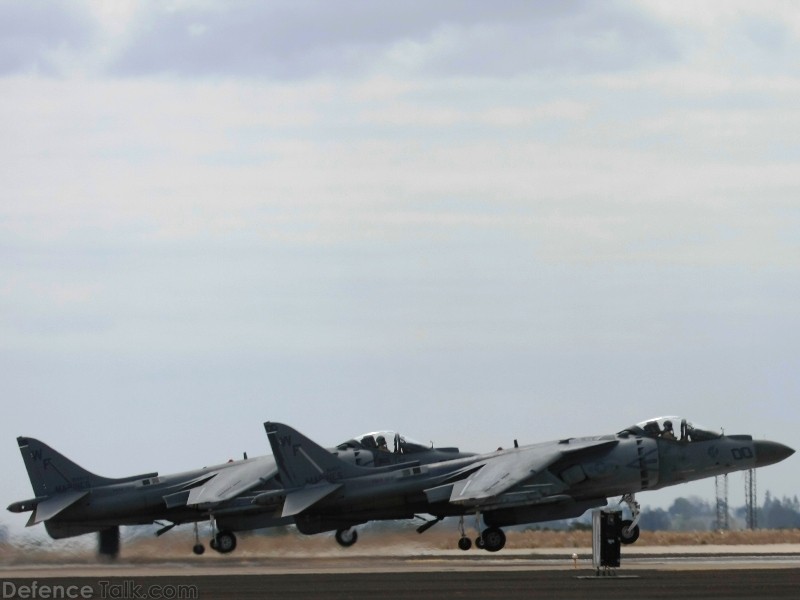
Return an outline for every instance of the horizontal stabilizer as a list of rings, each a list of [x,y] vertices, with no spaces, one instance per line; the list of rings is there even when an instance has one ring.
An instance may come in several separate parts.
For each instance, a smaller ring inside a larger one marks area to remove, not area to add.
[[[27,525],[32,525],[49,520],[69,507],[87,495],[88,491],[78,492],[80,491],[70,491],[49,498],[41,501],[37,504],[36,509]]]
[[[308,486],[286,494],[282,515],[284,517],[294,516],[306,510],[317,503],[326,498],[342,487],[342,484],[325,484],[316,486]]]

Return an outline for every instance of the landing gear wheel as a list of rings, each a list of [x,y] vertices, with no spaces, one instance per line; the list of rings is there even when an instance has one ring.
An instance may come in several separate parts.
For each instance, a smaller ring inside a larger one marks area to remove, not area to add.
[[[476,548],[483,550],[485,547],[483,538],[480,536],[475,539],[475,542]]]
[[[218,552],[222,554],[226,554],[231,552],[237,547],[237,540],[235,535],[229,531],[221,531],[211,540],[211,547]]]
[[[638,525],[631,527],[632,523],[632,520],[624,520],[621,522],[620,535],[620,542],[623,544],[633,544],[638,540],[640,533],[640,529]]]
[[[353,545],[357,542],[358,538],[357,530],[353,528],[347,529],[341,529],[336,531],[335,538],[338,544],[343,547],[349,547]]]
[[[638,524],[641,514],[640,504],[636,500],[634,494],[626,494],[621,497],[620,503],[626,503],[631,511],[632,516],[632,520],[623,520],[621,524],[620,535],[620,541],[624,544],[633,544],[639,537],[640,532]]]
[[[472,544],[471,540],[467,537],[463,537],[459,539],[458,544],[459,549],[464,550],[462,551],[467,551],[471,548]]]
[[[195,555],[202,555],[205,551],[205,547],[200,541],[198,524],[196,521],[194,524],[194,531],[195,543],[192,550]],[[214,542],[212,538],[212,545]]]
[[[504,533],[500,528],[494,527],[489,527],[482,532],[481,537],[483,543],[484,549],[490,552],[496,552],[502,549],[506,542],[506,537]]]

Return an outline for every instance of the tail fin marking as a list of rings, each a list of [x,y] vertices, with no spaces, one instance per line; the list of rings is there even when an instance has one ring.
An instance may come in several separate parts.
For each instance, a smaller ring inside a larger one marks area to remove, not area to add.
[[[317,484],[322,482],[335,483],[344,478],[359,476],[377,472],[376,470],[357,466],[346,462],[287,425],[267,421],[264,425],[276,461],[281,479],[286,488],[294,488]]]
[[[158,473],[152,473],[117,479],[99,476],[83,468],[36,438],[18,437],[17,439],[21,454],[34,492],[37,498],[44,498],[68,491],[81,491],[100,486],[133,481],[140,479],[155,477]]]

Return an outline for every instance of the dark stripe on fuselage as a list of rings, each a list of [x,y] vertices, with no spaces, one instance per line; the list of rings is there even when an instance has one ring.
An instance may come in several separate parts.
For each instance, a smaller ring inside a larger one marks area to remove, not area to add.
[[[641,489],[645,490],[649,488],[649,475],[646,463],[646,459],[645,450],[643,445],[643,441],[641,437],[637,437],[636,439],[639,462],[640,467]]]

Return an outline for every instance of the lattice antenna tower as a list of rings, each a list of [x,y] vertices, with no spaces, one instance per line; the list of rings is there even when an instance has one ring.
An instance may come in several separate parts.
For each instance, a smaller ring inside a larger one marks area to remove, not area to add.
[[[728,491],[728,474],[720,475],[715,477],[716,499],[716,522],[717,530],[729,530]]]
[[[748,529],[757,529],[757,495],[756,474],[755,469],[750,469],[745,472],[746,517],[747,525]]]

